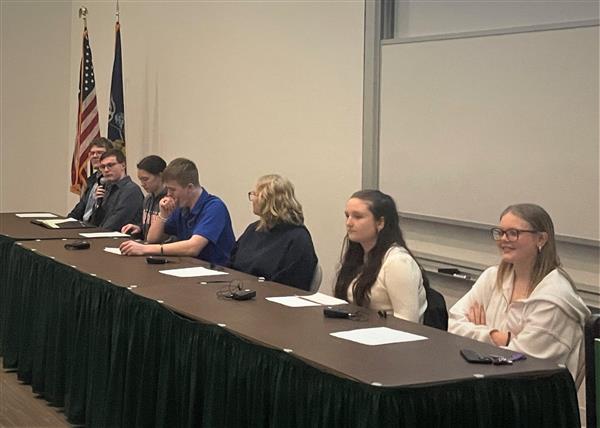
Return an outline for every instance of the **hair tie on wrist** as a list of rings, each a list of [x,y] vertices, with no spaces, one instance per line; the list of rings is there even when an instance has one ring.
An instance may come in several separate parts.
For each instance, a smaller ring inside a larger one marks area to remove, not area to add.
[[[507,333],[507,341],[505,346],[508,346],[511,340],[511,333],[509,330]]]

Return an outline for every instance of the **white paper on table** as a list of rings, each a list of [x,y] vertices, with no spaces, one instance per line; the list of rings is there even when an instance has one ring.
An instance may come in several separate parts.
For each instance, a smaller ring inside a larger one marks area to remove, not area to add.
[[[213,270],[202,267],[192,267],[188,268],[183,268],[163,270],[159,271],[160,273],[177,277],[185,278],[192,277],[198,277],[220,275],[227,275],[227,272]]]
[[[19,213],[15,215],[20,218],[56,218],[57,216],[53,214],[49,213]]]
[[[95,238],[114,237],[129,237],[129,235],[123,233],[117,232],[92,232],[88,233],[79,233],[80,236],[87,238]]]
[[[58,224],[75,221],[79,221],[78,220],[70,217],[69,218],[52,220],[45,220],[46,223]]]
[[[106,252],[118,255],[122,255],[122,254],[119,248],[115,247],[105,247],[104,250]]]
[[[335,305],[348,304],[348,302],[344,300],[337,298],[333,297],[323,293],[318,292],[311,295],[303,296],[299,296],[303,299],[323,305],[330,306]]]
[[[35,219],[37,220],[49,227],[54,228],[59,228],[59,224],[76,221],[78,221],[77,219],[71,218],[67,218],[65,219],[53,219],[49,220]]]
[[[282,296],[280,297],[267,297],[266,300],[284,305],[290,307],[300,307],[319,306],[319,304],[314,302],[309,301],[296,296]]]
[[[367,328],[331,333],[332,336],[371,346],[378,345],[426,340],[426,337],[388,328],[389,327],[377,327],[373,328]]]

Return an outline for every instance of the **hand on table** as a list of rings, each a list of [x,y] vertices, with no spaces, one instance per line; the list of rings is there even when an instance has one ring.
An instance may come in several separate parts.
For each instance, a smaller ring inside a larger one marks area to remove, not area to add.
[[[147,250],[147,245],[137,242],[130,240],[122,243],[119,247],[121,254],[129,256],[138,256],[145,255]]]
[[[141,227],[138,226],[133,224],[128,224],[124,226],[123,226],[121,230],[121,233],[129,234],[132,235],[141,233]]]

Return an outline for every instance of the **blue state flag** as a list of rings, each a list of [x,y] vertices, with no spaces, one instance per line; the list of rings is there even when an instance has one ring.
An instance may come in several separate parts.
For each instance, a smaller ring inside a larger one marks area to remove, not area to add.
[[[122,69],[121,46],[120,24],[118,21],[115,26],[115,50],[112,74],[110,99],[107,136],[111,141],[121,140],[123,147],[120,148],[124,151],[125,145],[125,120],[124,107],[123,84]]]

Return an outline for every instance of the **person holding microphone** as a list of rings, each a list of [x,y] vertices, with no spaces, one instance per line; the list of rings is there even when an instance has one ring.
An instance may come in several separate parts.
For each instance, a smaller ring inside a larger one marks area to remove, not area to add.
[[[125,224],[141,222],[143,195],[138,185],[133,182],[126,172],[126,157],[120,150],[111,149],[101,155],[99,168],[102,173],[102,177],[98,186],[95,191],[96,202],[89,222],[102,228],[114,231],[120,231]]]

